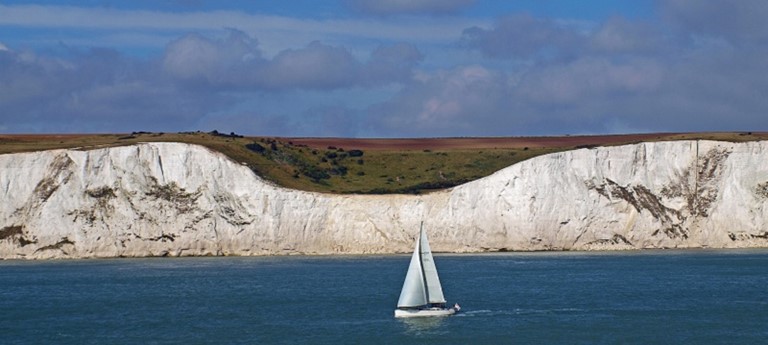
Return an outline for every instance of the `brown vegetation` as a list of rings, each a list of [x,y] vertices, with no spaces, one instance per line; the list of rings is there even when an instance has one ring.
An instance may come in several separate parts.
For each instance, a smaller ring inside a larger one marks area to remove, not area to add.
[[[461,137],[453,138],[371,139],[335,138],[281,138],[285,141],[290,141],[295,145],[305,145],[312,148],[323,149],[330,146],[368,150],[424,150],[489,149],[493,148],[502,149],[543,148],[572,148],[617,145],[650,141],[702,139],[739,142],[744,141],[764,140],[768,139],[768,132],[749,132],[747,133],[658,133],[611,135],[584,135],[562,136],[522,137]]]

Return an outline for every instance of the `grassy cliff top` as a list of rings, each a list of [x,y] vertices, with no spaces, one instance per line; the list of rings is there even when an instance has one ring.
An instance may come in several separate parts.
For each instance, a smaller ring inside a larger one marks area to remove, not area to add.
[[[669,133],[592,136],[478,138],[373,139],[319,138],[286,138],[246,137],[234,134],[225,134],[214,132],[160,133],[136,132],[129,134],[13,135],[0,135],[0,154],[67,148],[88,149],[130,145],[142,142],[177,142],[201,145],[220,152],[249,167],[257,174],[278,185],[301,190],[334,193],[365,193],[370,194],[421,193],[450,187],[483,177],[520,161],[544,154],[588,147],[618,145],[652,141],[694,140],[701,139],[736,142],[768,140],[768,132],[722,133],[697,133],[681,134]]]

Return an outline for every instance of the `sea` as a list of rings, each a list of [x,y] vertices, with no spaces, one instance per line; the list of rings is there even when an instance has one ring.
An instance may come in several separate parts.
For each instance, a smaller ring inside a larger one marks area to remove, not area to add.
[[[473,255],[435,254],[435,260],[448,303],[460,303],[462,312],[452,317],[419,319],[394,319],[393,314],[411,255],[164,258],[33,261],[0,261],[0,344],[764,344],[768,343],[768,249],[754,250],[713,250],[602,252],[550,252]]]

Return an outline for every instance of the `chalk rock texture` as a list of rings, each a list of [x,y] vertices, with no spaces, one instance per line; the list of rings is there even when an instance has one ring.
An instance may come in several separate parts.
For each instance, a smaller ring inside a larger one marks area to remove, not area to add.
[[[655,248],[727,248],[768,246],[768,142],[734,143],[706,141],[678,141],[583,149],[540,156],[509,167],[487,177],[451,189],[422,195],[333,195],[292,190],[271,185],[244,166],[204,147],[178,143],[147,143],[132,146],[90,150],[60,150],[0,155],[0,258],[55,258],[239,255],[398,253],[411,251],[421,220],[425,224],[433,250],[445,252],[525,251],[534,250],[613,250]]]

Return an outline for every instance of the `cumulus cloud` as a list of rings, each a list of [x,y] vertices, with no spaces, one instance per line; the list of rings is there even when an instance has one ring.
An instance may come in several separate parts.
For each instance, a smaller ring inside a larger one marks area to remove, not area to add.
[[[284,50],[269,59],[262,55],[257,40],[240,31],[230,30],[225,37],[217,39],[197,34],[188,34],[169,43],[164,53],[155,59],[140,59],[129,57],[110,49],[77,50],[64,46],[54,53],[42,54],[29,51],[0,50],[0,126],[23,132],[39,132],[126,131],[151,129],[166,131],[198,129],[194,126],[216,123],[209,116],[214,113],[221,115],[229,112],[247,114],[237,106],[255,95],[273,93],[288,93],[303,90],[329,91],[356,88],[373,88],[409,81],[422,57],[414,46],[406,44],[381,45],[372,51],[368,59],[362,60],[355,57],[344,47],[313,42],[301,48]],[[276,115],[255,110],[253,117],[268,119]],[[331,114],[341,112],[327,109],[313,113]]]
[[[476,0],[353,0],[347,0],[346,3],[352,8],[361,12],[374,15],[420,14],[439,15],[455,13],[473,4]]]
[[[203,82],[214,85],[225,84],[237,85],[243,83],[241,79],[246,78],[252,67],[265,63],[258,48],[258,42],[242,32],[235,30],[230,30],[227,38],[220,40],[213,40],[198,34],[189,34],[170,43],[165,50],[162,62],[163,69],[172,76],[183,80]]]
[[[519,81],[517,94],[521,99],[533,104],[549,105],[586,103],[607,98],[650,93],[658,89],[663,79],[664,69],[657,61],[640,59],[634,59],[620,63],[603,58],[583,58],[567,63],[529,69]]]
[[[258,48],[258,42],[240,31],[232,30],[227,38],[219,40],[207,38],[196,34],[187,35],[171,43],[166,49],[162,64],[165,71],[171,76],[183,82],[202,84],[223,89],[289,90],[294,89],[334,89],[361,86],[370,86],[407,81],[412,76],[413,68],[421,61],[421,53],[411,44],[400,43],[380,46],[373,51],[368,61],[359,61],[345,47],[333,46],[315,41],[302,48],[283,50],[271,59],[264,58]]]
[[[68,56],[58,57],[43,56],[30,52],[1,51],[0,57],[0,124],[18,132],[70,132],[109,131],[118,132],[141,130],[140,125],[151,124],[156,129],[165,130],[176,128],[220,105],[221,97],[194,90],[180,90],[158,78],[157,70],[149,63],[126,59],[114,50],[94,49],[87,51],[68,51]]]
[[[409,84],[390,100],[371,106],[367,111],[373,122],[380,132],[389,136],[423,136],[426,132],[433,136],[476,135],[504,121],[499,108],[507,108],[508,100],[505,96],[508,92],[507,76],[500,72],[474,65],[465,66],[421,76],[418,81]],[[498,131],[485,132],[490,135]],[[501,127],[496,128],[503,132]]]
[[[755,130],[765,128],[761,115],[768,106],[768,101],[756,95],[768,92],[768,82],[762,72],[768,66],[764,57],[767,51],[768,25],[763,19],[768,13],[768,5],[761,1],[730,2],[722,1],[703,2],[682,0],[661,2],[662,24],[616,16],[590,26],[577,27],[549,18],[539,18],[524,14],[500,17],[491,28],[472,27],[464,30],[461,40],[462,45],[493,59],[525,62],[505,71],[511,76],[508,85],[497,84],[509,103],[498,103],[498,107],[507,107],[507,113],[497,112],[489,122],[502,123],[504,118],[515,118],[531,125],[527,130],[544,134],[556,134],[564,128],[579,132],[606,132],[631,129],[655,131]],[[549,123],[552,129],[548,132],[543,123]],[[492,102],[499,97],[489,97],[487,101]]]
[[[313,89],[330,89],[353,86],[361,83],[362,64],[354,58],[346,48],[331,46],[317,42],[313,42],[302,49],[291,49],[280,52],[263,70],[254,82],[270,87],[276,88],[295,87]]]
[[[597,46],[598,36],[614,23],[604,23],[584,45],[585,52],[569,59],[532,58],[532,63],[516,64],[516,68],[466,66],[423,74],[390,100],[370,107],[368,111],[378,127],[388,135],[422,136],[426,133],[443,136],[490,135],[546,135],[611,133],[633,131],[744,131],[765,130],[764,110],[768,108],[768,99],[761,96],[768,92],[768,81],[762,72],[768,68],[768,61],[757,51],[699,44],[692,40],[682,47],[669,47],[677,42],[659,36],[651,30],[619,30],[619,36],[637,38],[626,42],[600,42],[603,46]]]
[[[0,45],[0,129],[18,132],[57,132],[214,129],[268,135],[413,136],[522,135],[640,131],[765,130],[764,112],[768,107],[768,78],[763,77],[768,67],[768,26],[763,1],[747,0],[738,2],[670,0],[659,3],[659,17],[640,19],[617,16],[589,23],[523,14],[505,15],[488,24],[447,19],[456,17],[425,18],[428,30],[414,30],[414,25],[397,26],[411,17],[382,20],[304,20],[232,13],[151,13],[155,19],[140,28],[190,28],[198,21],[206,23],[194,33],[180,34],[155,56],[136,58],[111,49],[72,49],[65,45],[36,52],[20,49],[10,41]],[[53,22],[53,27],[84,27],[73,16],[104,14],[103,25],[111,29],[131,27],[145,20],[141,12],[64,8],[71,16],[56,16],[55,7],[0,7],[0,21],[18,21],[19,25]],[[382,6],[367,12],[378,15],[447,13],[469,6],[472,1],[440,2],[360,2],[361,6]],[[265,31],[301,30],[302,40],[267,47],[249,33]],[[242,30],[220,31],[220,18],[229,18]],[[412,41],[420,44],[393,43],[392,37],[408,37],[418,31]],[[26,19],[13,19],[5,9],[27,14]],[[457,45],[446,44],[446,37],[451,35]],[[368,37],[362,47],[356,45],[360,37]]]

